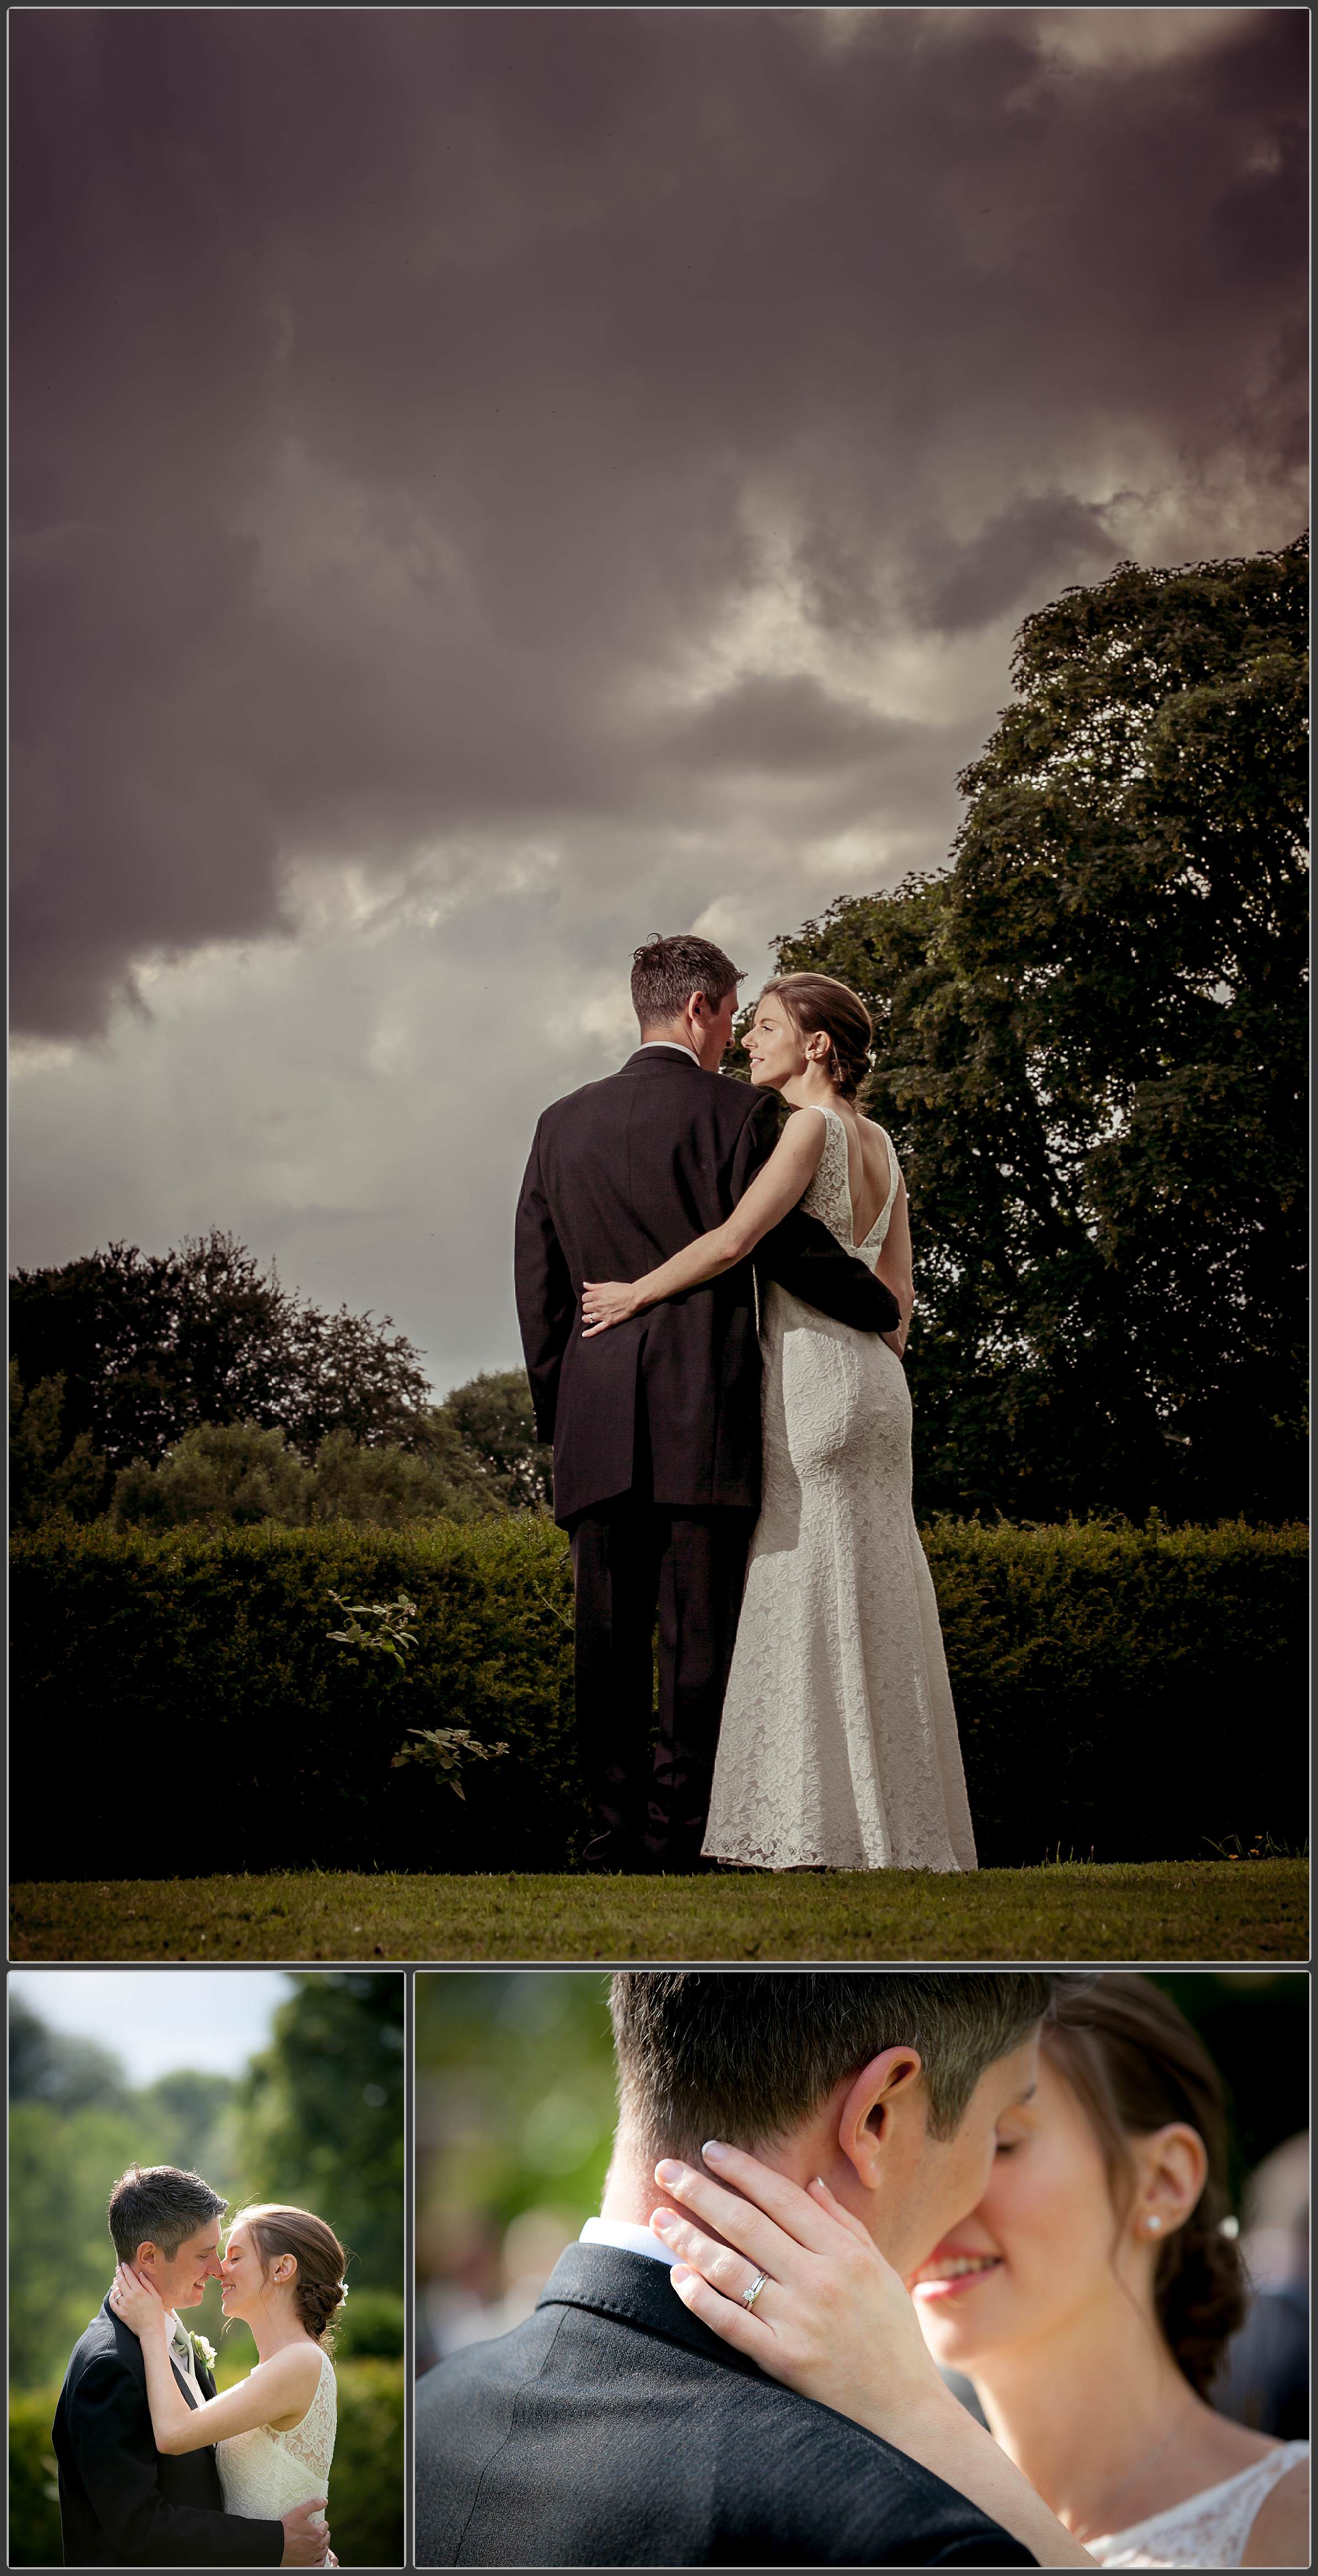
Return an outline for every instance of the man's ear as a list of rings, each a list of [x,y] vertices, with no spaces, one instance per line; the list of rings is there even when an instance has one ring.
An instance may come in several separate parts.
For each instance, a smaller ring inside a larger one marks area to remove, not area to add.
[[[895,2109],[904,2110],[913,2097],[923,2070],[919,2052],[909,2046],[896,2046],[879,2053],[855,2078],[843,2104],[838,2127],[838,2143],[864,2188],[874,2190],[879,2182]]]
[[[133,2257],[134,2268],[153,2274],[159,2260],[159,2250],[152,2240],[145,2240],[137,2248]]]

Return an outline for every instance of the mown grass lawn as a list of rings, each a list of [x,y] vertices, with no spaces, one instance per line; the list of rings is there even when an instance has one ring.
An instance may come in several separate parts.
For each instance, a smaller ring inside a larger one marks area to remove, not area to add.
[[[952,1877],[910,1872],[607,1879],[548,1874],[454,1876],[296,1873],[183,1880],[16,1884],[11,1892],[11,1956],[16,1960],[705,1960],[1294,1960],[1308,1956],[1306,1860],[1268,1859],[1254,1862],[1062,1863]]]

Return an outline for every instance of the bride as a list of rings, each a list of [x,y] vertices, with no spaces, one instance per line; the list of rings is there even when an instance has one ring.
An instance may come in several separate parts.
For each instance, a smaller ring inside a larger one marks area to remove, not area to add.
[[[277,2518],[314,2494],[326,2497],[336,2431],[336,2382],[324,2339],[344,2296],[344,2250],[326,2223],[304,2209],[263,2203],[239,2211],[230,2228],[221,2265],[223,2314],[249,2325],[257,2347],[257,2366],[235,2386],[193,2405],[170,2358],[175,2321],[146,2276],[122,2261],[117,2268],[109,2305],[142,2343],[153,2435],[160,2452],[173,2455],[214,2445],[226,2512],[246,2518]]]
[[[719,2230],[720,2244],[661,2206],[649,2223],[678,2261],[671,2279],[685,2306],[769,2375],[869,2427],[1001,2519],[1032,2489],[1060,2520],[1052,2526],[1070,2564],[1077,2542],[1104,2567],[1197,2568],[1307,2566],[1308,2444],[1275,2441],[1215,2413],[1208,2397],[1226,2343],[1247,2307],[1247,2281],[1228,2221],[1223,2092],[1211,2061],[1169,1997],[1138,1974],[1107,1973],[1087,1989],[1064,1985],[1043,2036],[1036,2094],[1003,2118],[989,2184],[977,2208],[940,2242],[904,2289],[863,2228],[818,2181],[803,2189],[750,2156],[718,2146],[709,2160],[742,2197],[735,2198],[690,2170],[677,2197]],[[933,2363],[970,2377],[994,2438],[949,2394]],[[748,2315],[744,2295],[758,2268],[768,2276]]]
[[[913,1303],[906,1189],[891,1140],[856,1104],[872,1041],[871,1020],[858,998],[834,978],[802,972],[766,984],[745,1044],[755,1085],[778,1090],[792,1111],[776,1150],[727,1221],[634,1283],[584,1283],[584,1339],[728,1270],[798,1203],[891,1288],[901,1311],[900,1331],[879,1337],[829,1319],[770,1281],[761,1293],[763,1488],[719,1738],[704,1854],[762,1867],[973,1869],[977,1863],[936,1601],[911,1507],[911,1405],[901,1358]]]

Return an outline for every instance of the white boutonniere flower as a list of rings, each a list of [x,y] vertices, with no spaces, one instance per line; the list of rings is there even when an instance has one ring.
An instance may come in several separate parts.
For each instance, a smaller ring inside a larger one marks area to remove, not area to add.
[[[189,2331],[189,2337],[194,2353],[210,2372],[214,2372],[217,2356],[214,2348],[205,2336]]]

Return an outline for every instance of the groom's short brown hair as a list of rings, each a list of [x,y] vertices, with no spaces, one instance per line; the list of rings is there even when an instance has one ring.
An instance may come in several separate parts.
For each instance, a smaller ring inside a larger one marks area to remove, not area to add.
[[[665,938],[657,935],[634,952],[631,980],[632,1000],[641,1028],[664,1024],[682,1014],[692,993],[702,993],[715,1009],[729,991],[733,991],[745,972],[736,968],[722,950],[710,942],[693,934]]]
[[[853,1972],[626,1971],[613,1976],[611,2002],[622,2113],[637,2130],[646,2155],[674,2154],[693,2160],[711,2135],[751,2150],[779,2138],[815,2111],[841,2080],[855,2074],[886,2048],[905,2045],[919,2050],[927,2089],[929,2134],[942,2139],[955,2134],[985,2068],[1021,2044],[1048,2013],[1056,1986],[1052,1976],[1025,1972],[921,1973],[876,1970]]]
[[[140,2244],[151,2242],[171,2262],[184,2242],[212,2218],[222,2216],[228,2205],[196,2172],[165,2165],[145,2169],[133,2163],[115,2183],[108,2203],[108,2225],[118,2259],[131,2263]]]

